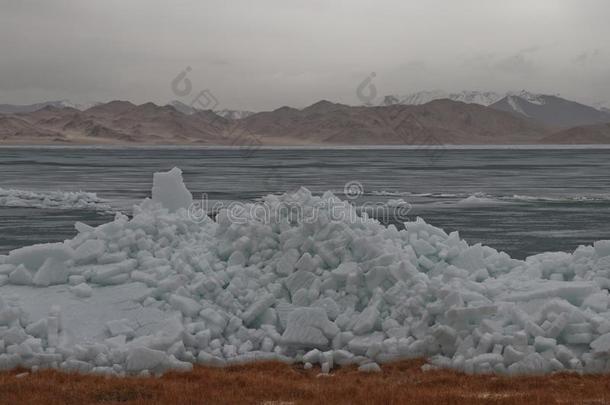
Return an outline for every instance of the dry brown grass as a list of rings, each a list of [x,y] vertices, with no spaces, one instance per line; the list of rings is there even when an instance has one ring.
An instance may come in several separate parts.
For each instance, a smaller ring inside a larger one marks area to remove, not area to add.
[[[363,374],[352,368],[343,368],[334,371],[331,376],[317,377],[319,369],[306,371],[300,366],[291,366],[275,363],[264,363],[221,369],[197,367],[190,373],[171,373],[159,378],[108,378],[46,371],[17,377],[21,371],[0,373],[0,404],[220,404],[255,404],[278,405],[305,404],[434,404],[610,404],[610,376],[581,376],[569,374],[540,377],[525,377],[513,378],[490,376],[470,376],[446,370],[425,372],[420,371],[421,361],[406,361],[384,366],[381,374]]]

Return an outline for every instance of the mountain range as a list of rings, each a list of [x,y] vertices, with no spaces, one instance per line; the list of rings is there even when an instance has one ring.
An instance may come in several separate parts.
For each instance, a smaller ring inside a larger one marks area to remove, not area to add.
[[[58,100],[25,105],[0,104],[0,114],[23,113],[27,113],[37,111],[46,107],[65,108],[71,108],[83,111],[95,106],[103,103],[98,102],[76,103],[69,100]],[[236,119],[244,118],[254,113],[249,111],[237,110],[223,109],[214,112],[219,115],[227,118]],[[172,106],[181,112],[190,115],[200,110],[179,101],[175,100],[167,104]]]
[[[0,104],[0,114],[20,113],[24,113],[33,112],[44,108],[49,106],[59,108],[72,108],[77,109],[82,111],[89,108],[101,103],[94,102],[82,103],[75,103],[68,100],[58,100],[56,101],[50,101],[26,105]]]
[[[255,113],[250,111],[240,110],[220,109],[222,110],[215,110],[214,112],[219,115],[225,118],[232,119],[243,119]],[[188,115],[193,114],[201,110],[177,100],[174,100],[167,104],[173,106],[177,110],[183,113]]]
[[[63,101],[24,106],[0,105],[0,144],[137,144],[266,145],[323,145],[492,144],[610,143],[610,113],[555,96],[526,93],[503,95],[492,93],[465,92],[439,98],[430,92],[409,98],[386,97],[380,106],[350,106],[323,100],[301,109],[284,106],[272,111],[254,113],[245,111],[225,110],[221,111],[199,110],[177,101],[161,106],[151,103],[136,105],[127,101],[115,101],[79,106]],[[426,97],[433,99],[424,103]]]
[[[565,99],[555,95],[547,95],[531,93],[524,90],[518,93],[512,92],[503,95],[494,92],[465,91],[457,93],[448,93],[441,91],[424,91],[403,96],[385,96],[383,105],[403,104],[412,105],[418,105],[439,99],[449,99],[462,102],[483,105],[495,109],[509,112],[521,117],[559,130],[576,126],[600,124],[610,122],[610,109],[600,106],[598,108]]]
[[[401,96],[397,95],[391,95],[384,97],[382,104],[385,105],[402,104],[409,105],[419,105],[428,103],[435,100],[446,99],[472,104],[476,104],[488,106],[498,101],[505,96],[495,92],[469,91],[465,91],[453,93],[449,93],[441,90],[434,90],[432,91],[422,91]]]
[[[528,99],[513,95],[508,95],[489,107],[509,112],[548,126],[560,129],[577,126],[599,124],[610,122],[610,113],[606,111],[596,109],[592,107],[551,95],[540,95],[533,99]]]

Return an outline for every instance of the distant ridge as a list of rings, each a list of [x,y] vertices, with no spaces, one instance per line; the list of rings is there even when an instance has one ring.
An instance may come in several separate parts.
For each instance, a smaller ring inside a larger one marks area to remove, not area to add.
[[[555,144],[610,144],[610,123],[603,124],[593,125],[587,126],[575,127],[552,134],[544,138],[544,142]]]
[[[566,106],[591,115],[592,119],[603,119],[605,113],[598,110],[552,96],[522,95],[508,96],[488,107],[474,103],[441,99],[418,105],[392,104],[374,107],[348,105],[322,100],[302,109],[286,106],[267,112],[239,114],[207,110],[185,110],[185,105],[177,102],[161,106],[150,102],[139,105],[118,100],[92,106],[83,111],[67,106],[55,106],[49,103],[36,111],[0,114],[0,144],[47,144],[62,143],[85,144],[126,144],[147,145],[151,144],[258,145],[348,145],[491,144],[586,143],[610,143],[604,123],[580,125],[568,131],[558,126],[540,122],[541,118],[534,114],[545,108]],[[508,98],[518,98],[519,108],[501,108]]]
[[[428,103],[435,100],[446,99],[472,104],[477,104],[485,106],[488,106],[500,100],[504,95],[495,92],[485,91],[465,91],[454,93],[450,93],[440,90],[435,90],[431,91],[422,91],[401,96],[399,95],[389,95],[384,97],[383,104],[386,105],[403,104],[408,105],[420,105]]]
[[[562,98],[558,96],[548,95],[533,95],[529,93],[523,93],[516,95],[509,95],[490,106],[492,108],[512,113],[523,117],[544,125],[557,128],[568,128],[576,126],[591,125],[600,124],[610,122],[610,113],[579,103]]]
[[[19,113],[24,113],[33,112],[44,108],[49,106],[59,108],[71,108],[79,110],[84,110],[101,103],[74,103],[68,100],[60,100],[58,101],[51,101],[32,104],[24,105],[0,104],[0,114]]]
[[[575,126],[581,126],[592,125],[610,122],[610,109],[599,105],[595,107],[568,100],[557,95],[548,95],[529,92],[525,90],[503,94],[493,92],[475,91],[464,91],[457,93],[449,93],[438,90],[434,91],[423,91],[403,96],[390,95],[384,98],[382,104],[387,105],[403,104],[408,105],[421,105],[435,100],[446,99],[472,104],[477,104],[512,113],[534,122],[554,128],[569,128]]]
[[[238,110],[223,109],[215,111],[215,113],[225,118],[236,120],[245,118],[255,113],[250,111]],[[193,114],[200,110],[194,107],[177,100],[174,100],[167,104],[172,106],[181,112],[188,115]]]

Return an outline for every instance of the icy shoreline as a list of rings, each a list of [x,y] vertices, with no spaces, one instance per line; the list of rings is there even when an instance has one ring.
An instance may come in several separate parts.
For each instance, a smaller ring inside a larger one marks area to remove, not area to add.
[[[358,364],[363,371],[378,371],[378,363],[424,356],[434,365],[472,373],[535,374],[559,371],[610,372],[610,314],[608,310],[610,281],[610,240],[569,253],[543,253],[521,261],[483,245],[470,246],[455,233],[448,234],[418,219],[401,231],[358,215],[355,208],[328,192],[318,198],[304,188],[295,193],[263,198],[261,203],[241,205],[240,212],[220,211],[214,219],[187,211],[193,200],[183,183],[179,169],[155,175],[152,197],[134,208],[133,219],[117,213],[115,221],[93,228],[77,222],[78,236],[65,242],[20,248],[0,257],[0,369],[53,367],[65,370],[117,375],[161,373],[169,369],[190,370],[194,363],[217,366],[267,359],[320,365],[325,373],[337,365]],[[293,206],[308,214],[307,221],[291,216]],[[328,208],[340,209],[340,218]]]
[[[29,208],[56,209],[90,209],[100,211],[108,212],[112,211],[110,204],[106,201],[100,198],[94,193],[80,191],[76,192],[52,191],[36,191],[0,188],[0,207]]]

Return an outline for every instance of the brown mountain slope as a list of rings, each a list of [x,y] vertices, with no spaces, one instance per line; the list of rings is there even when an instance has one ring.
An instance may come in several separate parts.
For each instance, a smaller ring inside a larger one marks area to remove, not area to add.
[[[99,104],[82,112],[90,116],[104,117],[109,116],[114,116],[125,112],[137,106],[133,103],[126,101],[116,100],[103,104]]]
[[[14,144],[22,142],[25,143],[46,143],[61,142],[65,141],[65,137],[60,133],[39,127],[16,115],[9,114],[7,115],[0,115],[0,143]]]
[[[420,106],[397,105],[380,107],[352,107],[323,101],[301,110],[284,107],[274,111],[256,114],[239,121],[239,125],[248,131],[264,139],[271,137],[275,139],[291,139],[324,144],[419,144],[435,143],[456,144],[472,143],[476,144],[535,143],[545,132],[545,128],[505,112],[493,110],[486,107],[447,100],[439,100]]]
[[[555,133],[543,138],[544,143],[557,144],[610,144],[610,123],[596,125],[582,126],[572,128]]]
[[[57,140],[74,143],[98,144],[187,144],[192,143],[215,144],[227,144],[221,133],[231,122],[211,112],[204,111],[189,115],[181,113],[171,106],[158,106],[152,103],[137,105],[124,101],[114,101],[96,106],[82,112],[74,109],[49,107],[30,113],[7,115],[0,115],[3,119],[0,123],[0,131],[4,143],[52,143]]]
[[[547,129],[515,115],[481,106],[446,100],[438,100],[427,104],[414,106],[400,105],[377,107],[354,107],[323,100],[301,110],[285,106],[269,112],[258,113],[239,120],[224,118],[212,111],[201,111],[187,115],[170,106],[159,106],[152,103],[137,105],[124,101],[114,101],[82,111],[49,107],[32,113],[1,115],[0,128],[3,143],[52,143],[58,141],[88,144],[199,144],[222,145],[262,144],[275,145],[345,145],[382,144],[395,145],[426,144],[488,144],[537,143],[548,134]]]

